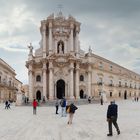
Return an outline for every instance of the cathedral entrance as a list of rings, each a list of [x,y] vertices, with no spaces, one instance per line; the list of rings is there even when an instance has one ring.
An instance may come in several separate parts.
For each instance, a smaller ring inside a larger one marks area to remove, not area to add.
[[[124,96],[125,101],[127,98],[127,91],[125,89]]]
[[[38,90],[36,93],[36,98],[37,100],[41,100],[41,92]]]
[[[83,99],[84,97],[84,91],[82,90],[80,90],[80,98]]]
[[[56,85],[57,90],[56,88],[57,93],[57,97],[58,99],[62,99],[62,97],[65,97],[65,84],[64,80],[60,79],[62,80],[58,80],[57,83],[57,87]]]

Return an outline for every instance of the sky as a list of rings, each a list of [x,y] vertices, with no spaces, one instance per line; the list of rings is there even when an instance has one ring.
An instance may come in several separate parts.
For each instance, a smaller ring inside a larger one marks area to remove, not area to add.
[[[35,49],[39,48],[39,41],[41,40],[40,29],[40,21],[47,18],[50,14],[54,13],[56,16],[59,11],[59,4],[63,5],[61,10],[64,16],[72,15],[78,21],[81,23],[80,40],[81,47],[86,53],[90,45],[94,54],[98,55],[116,63],[133,71],[140,74],[140,15],[140,0],[0,0],[0,57],[12,67],[15,71],[17,75],[16,78],[25,84],[29,83],[28,82],[28,71],[25,66],[28,56],[29,51],[27,47],[30,41]]]

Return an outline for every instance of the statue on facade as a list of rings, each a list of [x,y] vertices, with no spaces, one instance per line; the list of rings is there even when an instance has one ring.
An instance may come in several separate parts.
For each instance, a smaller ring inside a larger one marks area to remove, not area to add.
[[[63,52],[63,48],[61,47],[63,47],[61,42],[59,45],[59,53],[62,54]]]
[[[33,52],[33,47],[31,42],[30,45],[28,47],[30,52],[28,53],[32,54]]]
[[[89,46],[89,52],[91,55],[92,51],[91,46]]]

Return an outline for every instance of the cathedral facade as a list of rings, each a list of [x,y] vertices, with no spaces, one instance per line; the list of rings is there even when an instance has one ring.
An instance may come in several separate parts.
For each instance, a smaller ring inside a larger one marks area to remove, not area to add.
[[[33,48],[31,44],[28,46],[30,51],[28,57],[28,61],[26,61],[26,67],[28,68],[29,84],[29,99],[31,100],[34,98],[41,100],[46,99],[51,100],[56,98],[60,99],[64,97],[68,99],[77,99],[89,97],[99,97],[104,95],[108,98],[122,98],[126,99],[132,96],[140,96],[140,75],[106,59],[101,57],[94,54],[90,48],[87,54],[80,48],[79,34],[80,32],[80,27],[81,23],[77,21],[74,17],[70,16],[67,18],[64,17],[60,11],[57,16],[51,15],[45,20],[42,20],[40,30],[41,35],[40,48],[36,50],[33,55]]]

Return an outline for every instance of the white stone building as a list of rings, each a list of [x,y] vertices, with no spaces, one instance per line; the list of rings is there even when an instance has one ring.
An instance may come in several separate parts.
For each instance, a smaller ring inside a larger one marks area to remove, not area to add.
[[[20,89],[19,86],[20,84],[22,87],[22,83],[18,80],[15,78],[16,74],[14,69],[10,66],[3,60],[0,57],[0,102],[4,102],[6,100],[16,101],[16,95]]]
[[[137,74],[104,58],[103,58],[92,53],[92,51],[89,47],[89,52],[85,53],[80,47],[79,32],[80,34],[80,23],[76,19],[71,16],[67,18],[64,17],[61,12],[57,16],[51,15],[45,20],[42,20],[40,30],[41,35],[40,48],[36,50],[34,55],[32,45],[28,46],[30,50],[28,60],[26,63],[26,67],[28,68],[29,82],[29,99],[31,100],[34,98],[41,100],[44,98],[50,99],[54,99],[58,98],[60,99],[64,96],[67,98],[74,98],[78,99],[90,96],[99,97],[103,93],[109,98],[125,98],[132,96],[140,96],[140,75]]]

